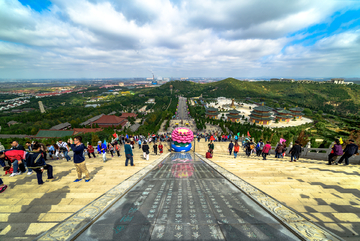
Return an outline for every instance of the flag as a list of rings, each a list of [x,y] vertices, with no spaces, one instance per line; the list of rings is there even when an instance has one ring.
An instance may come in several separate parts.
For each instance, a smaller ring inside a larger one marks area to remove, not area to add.
[[[344,144],[343,143],[342,137],[339,138],[340,145]]]
[[[239,133],[238,131],[237,136],[240,136],[240,132]]]
[[[285,142],[286,142],[286,140],[282,138],[280,138],[280,142],[281,144]]]
[[[114,138],[117,138],[117,134],[115,132],[113,135]]]
[[[252,136],[250,134],[248,130],[247,132],[247,136],[250,137]]]
[[[106,145],[107,145],[107,143],[105,139],[103,143]]]

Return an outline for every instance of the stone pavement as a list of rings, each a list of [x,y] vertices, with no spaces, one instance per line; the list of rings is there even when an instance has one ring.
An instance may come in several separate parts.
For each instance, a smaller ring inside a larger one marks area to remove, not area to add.
[[[360,240],[360,166],[356,165],[342,166],[344,165],[332,166],[327,166],[325,161],[302,159],[295,163],[289,162],[289,156],[282,159],[276,159],[272,156],[267,158],[267,161],[263,161],[261,157],[256,157],[254,154],[250,159],[246,157],[244,152],[240,148],[240,158],[235,159],[227,154],[227,150],[228,142],[223,143],[215,142],[214,156],[211,160],[279,201],[289,207],[300,213],[305,217],[319,225],[324,227],[346,240]],[[203,139],[200,143],[196,142],[196,151],[204,156],[208,145]]]
[[[112,188],[152,162],[159,157],[151,153],[149,161],[144,160],[141,156],[142,152],[135,146],[134,153],[134,167],[128,166],[124,166],[125,158],[122,150],[120,158],[114,156],[113,158],[108,154],[108,160],[105,164],[100,157],[88,159],[86,159],[87,167],[90,173],[91,181],[87,183],[83,181],[76,183],[73,182],[77,177],[75,168],[73,162],[66,162],[66,160],[50,160],[47,162],[53,166],[55,179],[51,182],[46,181],[43,185],[38,185],[35,173],[29,176],[25,174],[13,177],[6,176],[2,175],[1,177],[8,188],[4,193],[0,194],[0,241],[15,240],[31,240],[43,232],[48,230]],[[44,170],[43,180],[48,179]]]

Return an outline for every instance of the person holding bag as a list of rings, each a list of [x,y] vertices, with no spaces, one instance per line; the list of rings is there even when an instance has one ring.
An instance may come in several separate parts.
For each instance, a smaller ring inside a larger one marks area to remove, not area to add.
[[[142,146],[143,153],[144,159],[149,160],[149,147],[146,140],[145,142],[144,140],[144,144]]]

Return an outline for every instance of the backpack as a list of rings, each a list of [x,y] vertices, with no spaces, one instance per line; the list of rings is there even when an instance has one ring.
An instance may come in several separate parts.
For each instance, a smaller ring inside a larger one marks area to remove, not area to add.
[[[250,148],[252,151],[255,147],[254,144],[250,144]]]
[[[263,142],[259,143],[261,142],[258,143],[259,149],[259,150],[263,150],[263,149],[265,145]]]
[[[239,147],[241,146],[234,146],[234,152],[237,152],[235,153],[239,152]]]

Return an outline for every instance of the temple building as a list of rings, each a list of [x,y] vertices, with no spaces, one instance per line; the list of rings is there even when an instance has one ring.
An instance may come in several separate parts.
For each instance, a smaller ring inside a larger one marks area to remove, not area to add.
[[[227,120],[238,123],[240,122],[240,118],[243,117],[239,114],[240,112],[236,110],[231,110],[230,110],[228,115],[227,113]]]
[[[301,119],[304,114],[302,113],[303,109],[304,108],[297,107],[289,109],[291,111],[291,115],[294,117],[296,118],[294,119]]]
[[[293,120],[292,112],[284,109],[278,108],[277,108],[275,116],[275,119],[279,121],[280,122],[284,122],[289,123],[292,118]]]
[[[264,106],[260,106],[253,108],[253,110],[249,116],[250,118],[250,122],[258,124],[267,125],[269,124],[272,119],[273,121],[273,117],[271,117],[272,113],[271,112],[272,109],[268,107]]]
[[[218,119],[218,113],[219,115],[217,108],[214,108],[210,107],[206,109],[206,113],[205,114],[207,118],[214,119]]]

